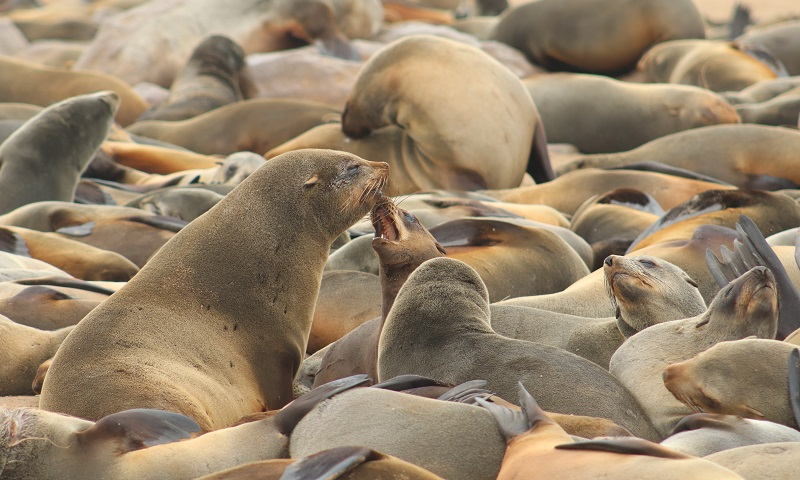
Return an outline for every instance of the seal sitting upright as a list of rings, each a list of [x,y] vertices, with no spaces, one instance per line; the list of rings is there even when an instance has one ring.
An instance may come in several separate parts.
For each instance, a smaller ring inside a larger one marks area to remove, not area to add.
[[[84,318],[59,350],[44,382],[40,406],[44,409],[94,419],[129,408],[155,408],[183,413],[195,419],[206,430],[232,425],[245,414],[282,407],[292,399],[292,382],[305,350],[315,302],[327,254],[334,239],[373,207],[386,181],[389,167],[384,163],[372,163],[347,153],[319,150],[301,150],[268,161],[215,206],[172,238],[127,285]]]

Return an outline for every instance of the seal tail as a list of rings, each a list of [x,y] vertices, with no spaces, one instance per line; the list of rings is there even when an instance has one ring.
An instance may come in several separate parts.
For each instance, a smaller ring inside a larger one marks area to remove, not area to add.
[[[537,184],[548,182],[556,178],[551,164],[547,147],[547,142],[545,128],[540,120],[535,127],[533,140],[528,162],[527,171]]]
[[[284,435],[289,435],[302,418],[321,402],[347,390],[369,383],[371,380],[367,374],[359,374],[332,381],[314,389],[291,402],[278,412],[274,417],[274,421],[277,429]]]

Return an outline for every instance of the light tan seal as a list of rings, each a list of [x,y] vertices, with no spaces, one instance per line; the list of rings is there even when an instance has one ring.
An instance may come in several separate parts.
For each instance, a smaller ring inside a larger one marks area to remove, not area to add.
[[[680,419],[692,411],[676,400],[663,384],[662,373],[669,364],[687,359],[721,341],[741,339],[754,334],[761,338],[774,338],[777,327],[777,294],[773,275],[764,267],[755,267],[719,292],[705,313],[692,318],[667,322],[652,326],[628,338],[612,356],[609,371],[629,389],[642,405],[662,436],[666,436]]]
[[[800,460],[800,442],[779,442],[739,447],[709,455],[706,459],[732,470],[746,479],[765,480],[786,480],[796,474],[797,465]]]
[[[508,443],[497,480],[544,480],[549,479],[580,480],[606,477],[622,480],[681,480],[689,478],[699,480],[738,480],[739,476],[711,462],[688,455],[639,438],[623,437],[608,437],[577,442],[544,412],[520,383],[520,412],[479,399],[479,403],[494,415],[499,430]]]
[[[128,128],[130,133],[181,146],[195,152],[208,155],[217,154],[229,154],[241,151],[250,151],[262,154],[283,143],[327,121],[337,120],[339,113],[336,109],[317,103],[297,100],[277,99],[252,99],[224,106],[188,120],[171,122],[151,120],[138,122]]]
[[[448,258],[435,258],[424,263],[412,273],[401,289],[390,312],[380,336],[378,356],[378,371],[380,380],[402,374],[423,375],[445,383],[456,384],[476,378],[486,379],[490,389],[507,398],[514,394],[518,378],[537,392],[548,410],[563,413],[608,418],[636,435],[653,438],[656,434],[638,403],[622,385],[604,369],[585,359],[555,347],[503,337],[491,329],[488,296],[485,285],[474,270],[462,262]],[[569,389],[581,389],[582,395],[565,394]],[[471,359],[464,362],[465,355]]]
[[[473,190],[480,188],[511,188],[519,185],[527,168],[536,181],[546,181],[552,178],[543,130],[535,107],[521,82],[506,68],[477,48],[447,39],[428,35],[420,35],[399,39],[371,57],[362,69],[342,115],[341,127],[335,124],[319,126],[267,153],[268,157],[299,148],[317,147],[349,151],[365,158],[387,161],[393,169],[386,194],[394,195],[434,189]]]
[[[744,339],[722,342],[687,360],[669,365],[663,372],[664,385],[675,397],[693,410],[711,413],[732,415],[767,420],[796,428],[798,424],[793,409],[800,406],[790,395],[791,376],[796,375],[796,369],[789,368],[790,356],[797,347],[782,341],[763,339]]]
[[[792,20],[754,28],[737,38],[738,42],[763,49],[781,61],[790,76],[800,76],[800,61],[797,57],[796,52],[797,45],[800,44],[800,21]]]
[[[643,55],[638,65],[638,70],[643,73],[646,81],[657,83],[672,83],[699,86],[716,92],[737,91],[762,81],[775,79],[777,75],[772,66],[753,54],[741,45],[732,42],[713,40],[674,40],[657,44]]]
[[[67,327],[53,331],[42,330],[18,324],[0,314],[0,395],[31,395],[33,382],[40,364],[53,356],[61,343],[73,328]]]
[[[40,201],[72,201],[81,174],[108,133],[119,103],[119,97],[113,92],[105,91],[97,93],[82,95],[64,100],[45,109],[25,123],[0,145],[0,189],[3,193],[0,197],[0,215],[21,206]]]
[[[531,61],[552,70],[568,70],[595,73],[619,73],[632,69],[643,53],[653,44],[670,40],[689,38],[705,38],[703,21],[694,3],[688,0],[653,0],[639,1],[631,4],[623,0],[608,1],[598,0],[541,0],[520,5],[505,11],[490,38],[508,44],[524,52]]]
[[[207,213],[182,230],[122,289],[85,318],[56,355],[43,385],[41,408],[95,419],[128,408],[153,407],[186,413],[207,429],[228,426],[246,414],[281,407],[292,399],[292,382],[306,348],[315,299],[327,254],[334,239],[371,208],[388,176],[387,164],[367,162],[351,154],[307,149],[268,162]],[[87,362],[87,348],[104,359],[100,362]],[[192,329],[181,328],[181,319],[191,318]],[[210,337],[216,340],[213,351],[204,346]],[[169,327],[163,323],[170,320],[179,322]],[[141,358],[155,359],[143,364]]]
[[[119,98],[119,107],[114,119],[124,126],[132,123],[147,109],[147,104],[128,85],[116,78],[95,72],[61,69],[41,66],[15,59],[3,58],[0,63],[0,102],[19,102],[42,106],[47,106],[74,96],[105,90],[114,91]]]
[[[742,188],[777,190],[783,188],[796,188],[800,183],[795,152],[800,146],[800,132],[792,129],[752,124],[737,125],[718,125],[699,128],[676,133],[659,138],[626,152],[580,156],[556,167],[558,173],[563,174],[578,168],[621,168],[642,162],[654,162],[683,169],[717,179]]]
[[[644,84],[625,82],[598,75],[572,74],[550,74],[536,76],[523,80],[541,116],[547,135],[548,142],[572,144],[583,153],[608,153],[629,150],[666,135],[689,129],[718,124],[740,123],[738,112],[720,96],[701,88],[686,85]]]

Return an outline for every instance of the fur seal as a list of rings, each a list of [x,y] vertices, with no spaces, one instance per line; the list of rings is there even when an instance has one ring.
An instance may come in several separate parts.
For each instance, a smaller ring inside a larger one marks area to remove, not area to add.
[[[0,314],[8,317],[16,323],[43,330],[55,330],[77,324],[83,317],[100,303],[107,298],[107,294],[54,285],[41,284],[29,285],[13,282],[2,282],[0,286]],[[43,277],[41,273],[33,279]]]
[[[335,447],[357,445],[368,447],[410,462],[447,479],[492,480],[496,478],[505,447],[502,437],[497,433],[490,414],[475,406],[438,400],[376,388],[359,388],[339,395],[315,408],[298,423],[292,434],[290,448],[291,458],[299,458]]]
[[[155,120],[176,121],[188,119],[222,106],[255,96],[256,88],[246,67],[244,50],[232,40],[222,35],[212,35],[201,42],[194,50],[186,65],[172,84],[169,97],[157,108],[144,113],[138,120]]]
[[[717,414],[736,415],[744,417],[767,420],[795,428],[799,425],[794,415],[789,383],[793,375],[790,357],[796,346],[781,341],[762,339],[744,339],[732,341],[721,342],[689,359],[671,364],[665,368],[663,375],[664,385],[675,397],[693,410]]]
[[[797,46],[800,42],[800,21],[794,20],[761,27],[754,28],[736,39],[744,45],[750,45],[765,50],[780,61],[786,69],[787,75],[796,76],[800,75],[800,62],[797,58],[796,51]]]
[[[669,364],[688,359],[719,342],[744,338],[753,335],[763,338],[774,338],[777,326],[777,295],[774,278],[765,267],[755,267],[720,291],[710,304],[706,312],[696,317],[653,325],[627,339],[611,358],[609,371],[627,387],[642,405],[661,436],[666,436],[679,419],[691,412],[688,408],[676,400],[664,386],[662,373]]]
[[[693,456],[702,457],[721,451],[748,445],[778,442],[792,442],[800,441],[800,431],[773,422],[747,419],[732,415],[725,415],[705,413],[699,413],[690,415],[681,419],[671,433],[669,437],[662,441],[661,445]]]
[[[491,329],[488,296],[484,283],[473,269],[460,261],[448,258],[436,258],[425,262],[413,272],[401,289],[381,332],[377,366],[380,380],[400,374],[416,374],[453,384],[476,378],[488,379],[490,389],[507,398],[513,394],[516,376],[536,390],[548,409],[556,412],[608,418],[637,435],[652,438],[656,435],[638,404],[622,385],[604,369],[583,358],[554,347],[503,337]],[[586,394],[578,397],[563,394],[566,385],[580,385]],[[469,355],[472,361],[463,363],[463,355]]]
[[[768,101],[783,94],[794,90],[800,87],[800,76],[782,77],[770,80],[764,80],[756,83],[739,91],[723,92],[719,94],[732,105],[759,103]]]
[[[684,169],[712,177],[742,188],[777,190],[783,188],[796,188],[800,183],[800,176],[795,172],[797,163],[792,153],[800,146],[800,132],[790,129],[760,125],[745,124],[741,125],[718,125],[694,129],[676,133],[659,138],[627,152],[581,156],[557,167],[558,174],[563,174],[578,168],[598,168],[623,167],[645,161],[654,162]]]
[[[546,0],[519,5],[504,12],[490,37],[523,51],[532,62],[552,70],[568,70],[595,73],[619,73],[632,69],[645,51],[653,44],[670,40],[693,38],[705,38],[703,20],[692,1],[649,0],[630,5],[621,0],[611,3],[595,0],[581,1]],[[564,32],[566,26],[570,26],[569,34]]]
[[[581,169],[561,175],[553,181],[540,185],[526,186],[510,189],[486,191],[479,192],[505,202],[528,204],[542,204],[550,206],[570,216],[589,198],[619,188],[634,188],[652,196],[665,209],[669,209],[684,202],[699,193],[708,190],[726,188],[717,183],[688,179],[660,173],[629,170],[605,170],[592,168],[587,170]]]
[[[513,307],[501,304],[491,306],[492,329],[504,336],[558,347],[587,359],[607,369],[612,355],[626,339],[652,325],[702,314],[707,308],[693,280],[680,269],[670,263],[654,257],[640,256],[629,258],[612,255],[605,260],[603,269],[609,296],[616,309],[616,316],[611,318],[578,317],[531,309],[527,311],[503,311]]]
[[[72,326],[52,331],[41,330],[16,323],[5,316],[0,315],[0,366],[0,395],[28,395],[32,393],[31,385],[40,364],[54,355],[59,346],[72,329]]]
[[[217,158],[186,151],[179,150],[153,145],[144,145],[133,142],[107,141],[101,147],[102,152],[107,155],[114,161],[124,167],[132,168],[143,172],[164,175],[183,172],[188,170],[214,168],[219,164]]]
[[[544,133],[535,107],[521,82],[509,71],[479,49],[447,39],[428,35],[400,38],[370,58],[361,71],[343,112],[341,127],[335,124],[317,127],[267,153],[268,158],[297,148],[320,147],[349,151],[365,158],[380,158],[392,165],[392,175],[387,191],[388,196],[440,188],[454,190],[474,190],[480,188],[507,188],[519,186],[527,167],[536,181],[542,182],[552,179]],[[473,115],[472,100],[493,99],[490,103],[482,102],[483,113],[479,119]],[[452,88],[455,77],[461,82],[460,88]],[[475,88],[482,92],[477,98],[472,93]]]
[[[181,146],[195,152],[208,155],[217,154],[225,155],[240,151],[248,151],[264,153],[316,126],[320,125],[328,119],[338,118],[338,112],[335,108],[307,101],[280,99],[252,99],[224,106],[187,120],[172,122],[150,120],[138,122],[128,128],[131,133]]]
[[[87,244],[61,237],[54,233],[42,232],[16,227],[2,226],[0,230],[0,250],[26,255],[46,262],[63,270],[71,275],[84,280],[111,281],[126,281],[133,277],[139,270],[132,262],[117,253],[93,247]]]
[[[655,139],[680,131],[717,124],[740,123],[738,112],[720,96],[699,87],[680,85],[652,84],[638,84],[620,81],[598,75],[572,74],[551,74],[532,77],[523,81],[534,101],[541,116],[550,143],[569,143],[584,153],[609,153],[630,150]]]
[[[287,457],[291,433],[298,421],[319,402],[369,381],[365,376],[356,376],[329,384],[307,393],[280,410],[271,412],[254,421],[245,421],[235,426],[207,433],[192,419],[177,413],[148,409],[127,410],[106,416],[95,422],[37,409],[0,410],[0,460],[5,467],[3,473],[14,479],[30,478],[75,480],[86,477],[128,480],[185,479],[201,476],[249,462]]]
[[[709,455],[706,459],[731,470],[747,479],[764,480],[782,480],[790,478],[795,474],[798,460],[800,460],[800,442],[779,442],[739,447]]]
[[[291,400],[291,384],[305,349],[325,258],[334,239],[374,205],[388,174],[387,164],[368,162],[350,154],[316,150],[307,150],[288,154],[265,164],[208,212],[182,230],[120,291],[85,318],[58,352],[43,385],[41,408],[95,418],[131,407],[158,407],[186,413],[207,429],[228,426],[245,414],[283,406]],[[192,318],[192,331],[164,329],[164,318]],[[250,250],[230,249],[231,235],[267,256],[254,261]],[[198,348],[208,337],[219,338],[217,353]],[[87,348],[104,358],[102,365],[85,361]],[[258,217],[265,226],[242,224],[243,219]],[[165,359],[149,365],[140,364],[141,357]],[[142,298],[150,299],[141,308],[131,309],[129,305],[140,303]],[[209,262],[204,250],[214,251],[215,262]],[[166,286],[162,281],[167,270],[172,281]],[[141,382],[159,386],[143,391]],[[88,391],[82,379],[94,378]],[[102,399],[89,392],[103,391]],[[292,230],[303,237],[286,236]],[[214,275],[201,272],[212,267]]]
[[[775,79],[777,74],[771,65],[761,60],[765,58],[735,42],[708,40],[674,40],[657,44],[643,55],[637,67],[648,82],[693,85],[705,88],[715,92],[738,91],[761,81]]]
[[[19,102],[42,106],[47,106],[74,96],[100,91],[110,90],[116,94],[119,107],[115,113],[115,120],[124,126],[133,123],[147,107],[146,103],[125,83],[113,77],[95,72],[79,71],[40,66],[14,59],[2,58],[0,62],[0,102]]]
[[[108,132],[119,102],[118,94],[108,91],[69,98],[45,109],[29,120],[0,145],[0,188],[3,193],[0,199],[0,214],[30,203],[47,200],[71,201],[81,174]],[[58,163],[54,164],[54,157],[58,157]]]
[[[737,475],[711,462],[688,455],[639,438],[624,437],[618,438],[610,437],[577,442],[544,412],[535,400],[520,383],[520,412],[479,399],[479,404],[488,410],[495,418],[498,429],[505,438],[508,444],[497,480],[534,480],[555,478],[570,480],[607,477],[617,479],[639,480],[643,479],[678,480],[689,478],[700,480],[741,479]]]
[[[353,53],[346,43],[345,38],[370,38],[380,29],[382,22],[382,6],[379,0],[312,0],[306,1],[284,0],[237,0],[231,3],[221,4],[214,0],[166,1],[155,4],[146,4],[106,19],[101,23],[99,31],[76,64],[75,68],[101,71],[115,76],[133,85],[145,81],[168,87],[191,54],[193,48],[204,38],[213,34],[224,34],[240,45],[246,53],[271,51],[294,47],[309,41],[319,40],[327,51],[339,56],[352,57]],[[192,25],[191,29],[177,29],[175,25]]]
[[[762,103],[752,104],[740,104],[735,107],[737,112],[741,118],[743,123],[750,123],[775,126],[780,126],[790,128],[797,128],[797,120],[800,113],[800,89],[778,96]]]

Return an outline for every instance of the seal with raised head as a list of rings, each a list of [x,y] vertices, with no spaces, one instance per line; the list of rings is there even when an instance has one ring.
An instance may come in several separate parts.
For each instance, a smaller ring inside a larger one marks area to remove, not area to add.
[[[553,178],[547,153],[544,131],[534,104],[521,82],[513,73],[478,48],[430,35],[418,35],[400,39],[385,47],[371,58],[362,69],[344,110],[341,126],[334,124],[319,126],[267,153],[271,156],[299,148],[329,148],[352,152],[364,158],[387,161],[392,167],[392,174],[386,194],[394,195],[432,189],[473,190],[480,188],[511,188],[519,185],[527,168],[536,181],[543,182]],[[476,107],[481,109],[482,115],[475,116]]]
[[[691,0],[651,0],[639,1],[632,4],[624,0],[542,0],[523,4],[505,11],[490,38],[508,44],[524,52],[531,61],[552,70],[567,70],[600,73],[619,73],[632,69],[643,53],[655,43],[670,40],[690,38],[705,38],[703,21],[697,8]]]
[[[652,439],[657,435],[638,403],[624,387],[603,368],[583,358],[555,347],[503,337],[491,329],[487,289],[477,273],[465,263],[449,258],[436,258],[425,262],[413,272],[401,289],[387,318],[379,340],[378,369],[380,380],[402,374],[423,375],[445,383],[456,384],[476,378],[486,379],[490,389],[507,398],[514,394],[517,378],[536,391],[547,409],[554,412],[608,418],[637,435]],[[565,393],[571,388],[580,388],[584,394],[578,396]],[[471,361],[463,362],[467,351]]]
[[[688,478],[699,480],[741,480],[738,476],[714,463],[685,454],[639,438],[625,437],[608,437],[582,441],[576,441],[544,412],[520,382],[519,389],[521,410],[517,411],[480,399],[476,400],[494,416],[499,431],[505,438],[508,444],[497,480],[544,480],[556,478],[566,480],[579,480],[604,477],[622,480],[682,480]]]
[[[241,47],[229,38],[221,35],[212,35],[201,42],[194,50],[186,65],[172,84],[169,97],[155,109],[144,113],[138,120],[158,120],[175,121],[188,119],[219,107],[255,96],[257,91],[246,67],[245,54]]]
[[[777,326],[778,311],[774,277],[765,267],[756,267],[747,272],[718,293],[705,313],[692,318],[667,322],[652,326],[628,338],[612,356],[609,371],[625,385],[639,401],[649,417],[662,436],[666,436],[680,419],[691,412],[689,408],[677,401],[665,387],[662,378],[663,371],[669,364],[687,359],[721,341],[740,339],[752,335],[762,338],[774,338]]]
[[[72,201],[80,176],[107,135],[119,103],[118,94],[108,91],[70,98],[50,106],[29,120],[0,145],[0,215],[16,208],[30,203],[49,200]]]
[[[128,408],[149,407],[167,409],[191,416],[206,429],[225,427],[246,414],[281,407],[292,399],[292,381],[304,354],[321,275],[332,241],[376,203],[388,174],[387,164],[369,162],[348,153],[308,149],[274,159],[256,171],[207,213],[195,220],[163,246],[139,273],[103,305],[84,318],[55,357],[43,387],[41,408],[95,419]],[[104,360],[87,362],[86,351]],[[204,346],[210,337],[216,340],[212,351]],[[183,321],[191,319],[191,329],[181,327]],[[245,250],[230,245],[249,245]],[[154,360],[142,363],[142,357]]]

